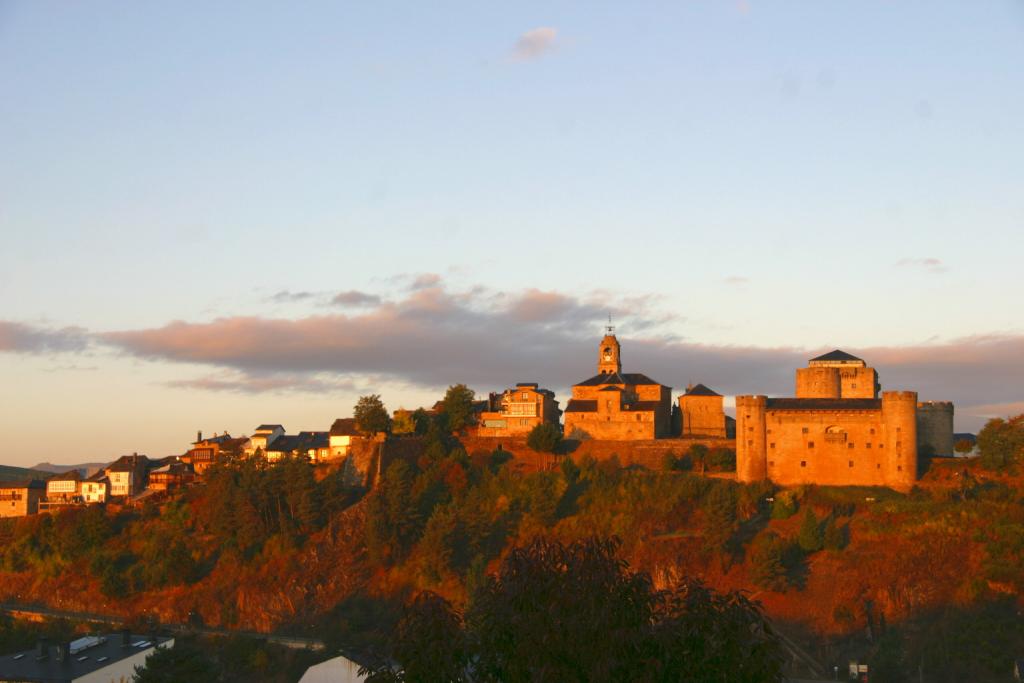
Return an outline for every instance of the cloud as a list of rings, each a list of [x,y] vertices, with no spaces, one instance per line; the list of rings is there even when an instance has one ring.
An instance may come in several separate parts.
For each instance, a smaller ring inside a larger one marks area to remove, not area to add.
[[[511,57],[513,61],[522,62],[539,59],[556,49],[557,29],[550,27],[537,27],[527,31],[520,36],[512,49]]]
[[[51,329],[10,321],[0,321],[0,352],[33,353],[76,352],[85,350],[89,343],[89,334],[85,329],[73,326],[56,329]]]
[[[159,362],[206,366],[208,375],[171,382],[175,388],[228,392],[329,392],[394,383],[433,390],[461,381],[482,392],[504,388],[518,381],[537,381],[561,393],[594,373],[598,342],[610,312],[619,331],[625,370],[644,373],[677,389],[700,381],[726,395],[758,393],[779,396],[793,395],[794,370],[828,348],[764,347],[699,344],[677,334],[682,318],[655,296],[624,296],[598,291],[575,296],[550,290],[500,291],[478,286],[454,291],[438,276],[427,276],[395,299],[370,301],[376,295],[354,292],[366,304],[355,309],[303,317],[229,316],[206,322],[174,321],[161,326],[93,334],[75,327],[53,330],[0,321],[0,349],[22,352],[108,348],[129,356]],[[956,403],[958,429],[977,429],[990,415],[1012,413],[1024,400],[1024,334],[987,334],[907,346],[843,347],[878,369],[883,389],[916,390],[922,400],[950,400]]]
[[[276,374],[257,376],[234,372],[226,372],[192,379],[175,380],[163,383],[168,387],[180,389],[250,394],[257,393],[270,393],[309,392],[322,393],[351,392],[357,388],[352,382],[318,378],[304,375],[282,375]]]
[[[302,301],[310,299],[316,296],[315,293],[306,291],[296,292],[292,292],[288,290],[282,290],[268,297],[268,301],[275,303],[290,303]]]
[[[940,259],[930,257],[926,258],[904,258],[897,262],[896,266],[906,268],[920,268],[935,274],[945,272],[949,269]]]
[[[352,290],[344,292],[340,292],[331,298],[331,305],[356,307],[363,306],[370,306],[380,304],[382,300],[380,296],[355,290]]]

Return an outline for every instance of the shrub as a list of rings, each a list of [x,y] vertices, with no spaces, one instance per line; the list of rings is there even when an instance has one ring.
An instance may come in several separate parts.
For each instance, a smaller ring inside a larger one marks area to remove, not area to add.
[[[795,494],[791,491],[780,491],[774,497],[774,502],[772,503],[771,514],[772,519],[784,520],[793,516],[798,511],[798,505]]]
[[[562,440],[562,434],[558,425],[550,423],[542,423],[535,426],[529,433],[527,439],[527,445],[532,449],[539,452],[550,453],[554,453],[558,448]]]

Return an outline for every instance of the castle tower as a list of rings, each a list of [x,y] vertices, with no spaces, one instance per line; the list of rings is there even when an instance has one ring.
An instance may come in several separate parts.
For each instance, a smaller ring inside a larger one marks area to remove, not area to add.
[[[737,481],[748,483],[767,479],[766,419],[767,397],[762,395],[754,396],[736,396],[736,437]]]
[[[621,369],[620,346],[614,333],[614,329],[610,324],[606,329],[606,333],[602,340],[599,347],[598,370],[599,374],[614,374],[621,373]]]
[[[930,455],[949,456],[954,454],[954,407],[951,402],[931,401],[918,403],[917,410],[917,435],[919,454],[924,455]]]
[[[838,349],[810,360],[807,368],[799,368],[796,373],[796,397],[801,398],[877,398],[879,389],[877,372],[861,359]]]
[[[917,478],[918,459],[917,454],[917,393],[912,391],[888,391],[882,393],[882,418],[885,430],[885,443],[887,454],[887,460],[885,476],[886,484],[895,489],[905,491],[912,488]]]

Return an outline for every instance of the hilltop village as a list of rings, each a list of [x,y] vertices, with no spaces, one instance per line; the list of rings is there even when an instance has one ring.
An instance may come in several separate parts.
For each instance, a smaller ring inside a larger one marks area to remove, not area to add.
[[[726,414],[723,395],[703,384],[690,385],[673,403],[672,389],[641,373],[623,371],[621,345],[610,326],[598,346],[596,374],[575,384],[563,412],[553,391],[526,381],[471,403],[472,416],[460,435],[465,440],[505,449],[538,467],[553,464],[524,446],[527,435],[543,424],[559,432],[568,445],[563,454],[586,453],[598,458],[614,453],[623,463],[658,468],[666,453],[685,453],[695,445],[735,454],[736,479],[741,482],[770,481],[783,487],[803,484],[883,486],[904,491],[912,488],[919,475],[919,457],[953,455],[953,403],[919,401],[915,391],[881,391],[878,373],[863,360],[838,349],[809,360],[808,367],[795,369],[795,397],[736,396],[736,419]],[[127,455],[90,474],[73,469],[46,479],[0,483],[0,517],[22,516],[87,504],[139,502],[195,483],[211,465],[229,457],[261,458],[271,464],[289,456],[307,458],[311,464],[340,464],[354,484],[370,485],[389,460],[411,452],[400,442],[416,433],[417,418],[434,416],[444,408],[439,400],[432,408],[394,411],[390,434],[361,429],[355,418],[337,418],[327,431],[310,431],[288,434],[282,424],[260,424],[249,437],[234,437],[226,433],[205,437],[200,433],[184,454],[157,459],[138,454]]]

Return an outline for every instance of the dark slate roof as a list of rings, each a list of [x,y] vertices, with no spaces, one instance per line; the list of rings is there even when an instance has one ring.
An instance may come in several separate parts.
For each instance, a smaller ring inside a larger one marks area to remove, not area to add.
[[[82,479],[81,473],[77,469],[73,469],[66,472],[54,475],[48,478],[47,481],[60,481],[64,480],[81,481]]]
[[[149,460],[147,456],[141,454],[137,456],[133,455],[126,455],[119,458],[106,468],[106,472],[123,472],[134,471],[137,466],[132,458],[138,457],[138,465],[147,466]]]
[[[813,398],[768,398],[766,404],[767,410],[816,410],[820,411],[839,410],[881,410],[882,399],[857,398],[841,399]]]
[[[289,453],[296,450],[300,447],[298,435],[280,435],[267,445],[266,451],[282,452]]]
[[[689,388],[688,389],[685,395],[692,396],[722,396],[720,394],[701,383]]]
[[[277,428],[284,429],[282,425],[276,424],[260,424],[256,429],[256,431],[272,431]]]
[[[660,385],[659,383],[640,373],[602,373],[577,384],[576,386],[598,386],[604,384],[647,385]]]
[[[539,387],[539,384],[535,382],[520,382],[516,384],[516,387],[531,388],[535,389]]]
[[[317,432],[300,432],[299,435],[302,445],[305,450],[316,448],[327,448],[329,445],[329,432],[315,431]]]
[[[91,482],[110,482],[104,470],[99,470],[84,481]]]
[[[595,400],[570,399],[565,411],[566,413],[573,412],[597,412],[597,401]]]
[[[862,361],[862,359],[838,349],[811,359],[811,361]]]
[[[43,683],[62,683],[80,679],[112,665],[130,656],[152,651],[154,641],[149,637],[132,634],[129,647],[122,647],[120,633],[105,634],[105,642],[83,650],[71,655],[67,662],[57,661],[57,645],[51,644],[48,648],[48,657],[38,660],[35,649],[0,656],[0,680],[12,680]],[[157,637],[157,643],[163,645],[171,640],[167,637]]]
[[[357,436],[360,434],[357,428],[355,418],[339,418],[334,421],[329,432],[330,436]]]
[[[23,489],[27,488],[40,489],[45,489],[45,482],[41,480],[21,480],[19,481],[0,481],[0,489]]]

